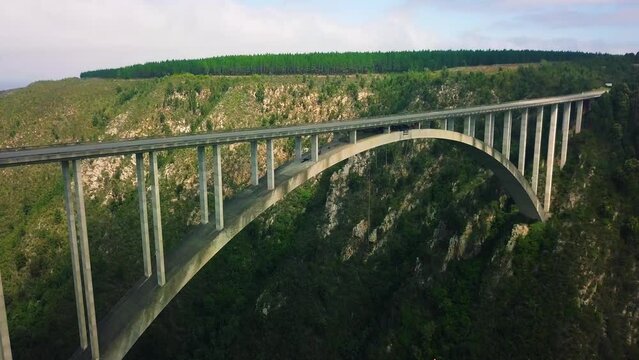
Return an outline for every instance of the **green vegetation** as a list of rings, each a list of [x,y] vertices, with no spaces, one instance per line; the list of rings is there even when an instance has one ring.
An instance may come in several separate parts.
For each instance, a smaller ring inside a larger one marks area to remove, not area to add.
[[[549,223],[527,224],[499,190],[495,179],[476,167],[461,149],[437,142],[424,149],[412,144],[398,144],[372,152],[370,158],[355,161],[369,164],[364,172],[344,174],[343,166],[323,174],[317,184],[306,186],[245,230],[196,278],[150,328],[130,354],[130,358],[333,358],[348,359],[371,358],[477,359],[496,358],[531,359],[636,358],[639,352],[634,334],[638,322],[621,311],[636,304],[636,262],[639,255],[637,193],[638,171],[631,165],[624,184],[615,184],[627,161],[636,162],[636,148],[608,156],[618,145],[610,141],[606,133],[622,125],[624,138],[635,137],[639,123],[631,120],[639,114],[623,107],[606,114],[616,102],[639,93],[621,84],[596,104],[586,123],[602,131],[589,131],[574,139],[570,164],[559,174],[555,214]],[[340,200],[339,223],[327,238],[317,231],[326,225],[326,201],[337,176],[347,180],[349,193]],[[352,230],[360,220],[370,219],[370,229],[377,229],[390,212],[384,209],[399,209],[406,198],[418,205],[398,216],[390,231],[378,234],[376,242],[356,237]],[[512,232],[516,225],[528,229],[526,234]],[[351,248],[352,256],[344,258],[345,249]],[[466,246],[460,251],[452,239]],[[160,338],[166,346],[156,347]]]
[[[422,71],[426,69],[436,70],[448,67],[506,64],[536,63],[542,61],[571,61],[598,58],[608,59],[615,57],[610,55],[562,51],[510,50],[424,50],[420,51],[368,52],[245,55],[224,56],[192,60],[172,60],[134,65],[120,68],[89,71],[81,73],[81,78],[122,78],[126,79],[159,77],[174,74],[186,73],[206,75],[239,75],[262,74],[276,75],[287,74],[335,74],[380,73],[412,71]]]
[[[398,144],[378,149],[332,169],[302,187],[253,223],[217,255],[171,303],[130,352],[129,358],[341,358],[422,358],[426,359],[489,358],[637,358],[637,270],[639,226],[638,70],[616,56],[572,63],[545,63],[487,72],[417,71],[393,74],[343,76],[221,77],[178,75],[142,80],[70,80],[38,83],[0,98],[0,140],[5,147],[65,142],[311,122],[497,102],[589,90],[608,80],[616,84],[611,93],[593,104],[582,134],[571,138],[568,165],[556,174],[555,210],[551,222],[533,225],[520,216],[495,179],[460,148],[440,142]],[[4,177],[21,181],[0,183],[0,267],[4,281],[15,358],[68,358],[78,342],[59,169],[53,165],[1,170]],[[130,158],[116,158],[85,163],[88,219],[98,316],[102,316],[142,274],[137,201]],[[198,219],[195,153],[192,149],[160,154],[162,210],[167,253],[171,252]],[[223,148],[225,192],[228,197],[247,186],[247,146]],[[291,142],[277,143],[277,162],[282,163],[292,152]],[[332,218],[327,215],[327,201],[336,209]]]

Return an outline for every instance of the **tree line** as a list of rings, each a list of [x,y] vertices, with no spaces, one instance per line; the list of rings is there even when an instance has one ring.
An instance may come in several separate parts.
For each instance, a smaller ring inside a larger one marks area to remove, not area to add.
[[[150,78],[182,73],[189,73],[199,75],[240,75],[263,74],[281,75],[286,74],[327,74],[376,73],[433,70],[449,67],[487,65],[549,61],[571,61],[604,57],[611,57],[615,55],[566,51],[515,50],[422,50],[416,51],[320,53],[286,54],[233,55],[189,60],[169,60],[128,66],[117,68],[81,72],[81,78]]]

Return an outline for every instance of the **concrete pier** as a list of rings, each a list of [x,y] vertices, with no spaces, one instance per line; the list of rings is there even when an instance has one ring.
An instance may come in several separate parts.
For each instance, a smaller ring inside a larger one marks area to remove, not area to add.
[[[511,132],[512,126],[512,111],[507,111],[504,116],[504,124],[502,144],[502,153],[509,161],[510,157]]]
[[[469,116],[464,119],[464,126],[463,133],[470,136],[471,132],[470,127],[471,129],[471,116]]]
[[[528,116],[528,109],[524,109],[521,116],[520,133],[519,146],[518,169],[521,172],[522,176],[525,174],[525,163],[527,140]]]
[[[470,117],[470,134],[468,134],[472,137],[476,137],[476,118],[474,117]]]
[[[81,269],[83,277],[86,310],[89,333],[89,340],[92,359],[99,359],[99,346],[93,289],[90,255],[85,210],[84,195],[83,190],[81,160],[77,159],[72,162],[74,176],[75,194],[77,217],[77,229],[79,237]]]
[[[73,276],[74,284],[74,290],[80,342],[81,349],[86,349],[88,346],[88,341],[86,329],[86,317],[84,307],[84,299],[82,285],[81,272],[77,239],[75,214],[73,202],[71,177],[69,173],[69,163],[64,160],[61,164],[63,176],[65,193],[64,198],[65,209],[67,218],[67,225]]]
[[[302,139],[300,136],[296,136],[295,139],[295,160],[301,162],[302,160]]]
[[[163,238],[160,202],[159,187],[157,156],[157,152],[150,152],[150,166],[151,188],[151,202],[153,225],[155,255],[156,261],[156,272],[158,285],[162,286],[166,283],[165,276]]]
[[[389,126],[384,128],[384,133],[389,134],[391,131],[391,127]]]
[[[145,177],[144,168],[144,155],[141,153],[136,153],[136,174],[137,180],[138,206],[140,215],[140,219],[142,243],[142,248],[144,272],[145,277],[149,278],[152,274],[152,268],[150,250],[150,240],[148,222]]]
[[[548,139],[548,146],[546,166],[546,175],[544,199],[544,210],[549,213],[550,210],[551,200],[552,186],[552,182],[554,162],[555,146],[556,136],[556,132],[558,113],[558,104],[553,104],[551,107],[551,115],[549,132]]]
[[[493,113],[489,114],[490,124],[490,145],[493,146],[495,145],[495,115],[496,114]]]
[[[197,146],[198,166],[199,190],[200,209],[201,217],[201,224],[207,224],[209,219],[208,208],[208,197],[207,182],[205,150],[205,146]]]
[[[214,191],[215,213],[216,229],[221,231],[224,227],[223,200],[222,176],[221,161],[221,152],[220,145],[213,145],[213,169]]]
[[[452,131],[454,131],[454,126],[455,122],[453,118],[447,118],[445,121],[445,130]]]
[[[6,309],[5,305],[3,288],[1,274],[0,276],[0,360],[12,360],[12,357],[10,339],[8,325]]]
[[[253,141],[250,143],[251,151],[251,165],[250,163],[251,169],[251,176],[250,181],[251,185],[256,186],[259,184],[259,179],[258,156],[258,145],[257,141]],[[296,140],[296,160],[301,160],[301,138],[297,137]],[[297,139],[300,139],[299,144],[299,158],[297,153],[298,149],[297,146],[298,144]]]
[[[311,135],[311,161],[313,162],[317,162],[319,157],[319,139],[317,134],[313,134],[315,135]]]
[[[543,122],[543,107],[538,107],[537,110],[536,128],[535,132],[533,160],[532,188],[533,191],[536,195],[538,191],[538,182],[540,161],[541,143],[542,132]]]
[[[488,145],[490,146],[490,126],[489,115],[487,115],[484,122],[484,133],[483,142]]]
[[[267,186],[268,190],[273,190],[275,186],[274,171],[274,158],[273,139],[267,139],[267,150],[266,155],[267,159]]]
[[[562,133],[561,153],[560,162],[560,169],[564,169],[563,168],[567,160],[567,155],[568,147],[570,122],[571,110],[571,104],[569,101],[568,103],[564,103],[563,108]]]
[[[582,123],[583,111],[583,107],[584,103],[583,100],[581,100],[576,102],[576,116],[575,133],[578,134],[581,132]]]
[[[349,141],[352,145],[353,144],[357,143],[357,130],[353,130],[349,132]]]
[[[494,115],[495,114],[491,113],[486,115],[485,121],[484,134],[484,141],[487,145],[492,147],[493,146],[494,134]]]

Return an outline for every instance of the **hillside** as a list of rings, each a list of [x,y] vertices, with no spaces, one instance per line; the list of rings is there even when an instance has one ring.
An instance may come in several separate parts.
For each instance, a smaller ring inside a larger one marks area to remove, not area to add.
[[[221,77],[178,75],[142,80],[73,79],[36,83],[0,98],[0,145],[10,147],[187,133],[225,129],[314,122],[487,103],[581,91],[599,86],[603,81],[628,82],[631,88],[621,86],[594,108],[587,122],[599,127],[571,140],[571,159],[558,177],[557,212],[548,224],[532,224],[519,216],[492,176],[456,147],[436,142],[401,144],[369,153],[335,167],[290,196],[230,243],[185,289],[162,314],[130,354],[129,358],[372,358],[385,357],[416,358],[532,358],[634,357],[637,353],[637,209],[637,113],[637,71],[613,61],[606,68],[589,64],[546,64],[486,72],[414,72],[395,74],[340,76],[259,76]],[[4,283],[15,358],[66,358],[77,345],[76,323],[59,168],[51,164],[1,170],[3,179],[21,179],[0,183],[0,267]],[[133,168],[130,156],[85,161],[85,185],[98,318],[143,274]],[[179,245],[182,234],[198,222],[194,150],[175,150],[160,155],[163,223],[167,252]],[[236,145],[223,148],[224,194],[228,197],[248,184],[248,145]],[[291,142],[277,142],[276,162],[282,163],[292,155]]]

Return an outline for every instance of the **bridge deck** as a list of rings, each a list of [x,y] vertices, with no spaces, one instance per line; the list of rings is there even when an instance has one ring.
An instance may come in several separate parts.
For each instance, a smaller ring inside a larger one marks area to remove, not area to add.
[[[499,104],[433,111],[415,114],[397,115],[341,121],[331,121],[322,123],[280,127],[258,128],[168,137],[147,138],[109,142],[74,144],[29,148],[7,149],[0,151],[0,167],[4,167],[97,157],[124,155],[135,153],[146,152],[204,145],[223,144],[335,132],[408,124],[420,121],[427,121],[470,116],[549,105],[595,98],[600,96],[607,90],[595,90],[578,94],[517,101]]]

